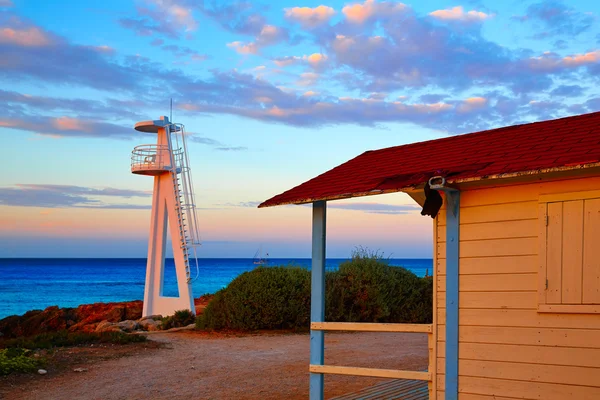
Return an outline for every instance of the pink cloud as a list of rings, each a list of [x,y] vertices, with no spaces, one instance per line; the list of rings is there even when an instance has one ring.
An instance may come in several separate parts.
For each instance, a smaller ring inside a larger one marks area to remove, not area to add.
[[[271,116],[278,117],[284,117],[289,116],[289,114],[293,111],[289,110],[283,110],[276,106],[273,106],[273,107],[266,111],[266,114]]]
[[[311,64],[313,65],[317,65],[326,61],[327,60],[327,56],[324,55],[319,53],[314,53],[306,57],[307,61]]]
[[[300,79],[295,83],[299,86],[311,86],[315,85],[318,81],[320,77],[320,75],[316,73],[310,72],[306,72],[308,73],[304,73],[300,74]]]
[[[373,17],[384,16],[389,16],[395,13],[404,11],[407,7],[403,3],[387,2],[388,1],[378,2],[374,0],[366,0],[361,4],[359,3],[345,6],[342,11],[348,21],[358,24],[361,24]]]
[[[337,35],[335,39],[332,43],[332,45],[333,49],[337,52],[343,53],[348,51],[355,43],[355,39],[348,37],[344,35]]]
[[[13,120],[1,119],[0,120],[0,127],[9,128],[15,127],[17,126],[17,122]]]
[[[288,57],[283,57],[275,59],[272,61],[279,67],[285,67],[296,64],[302,61],[302,57],[296,56],[286,56]]]
[[[227,46],[236,50],[240,54],[257,54],[261,48],[275,44],[287,38],[288,34],[285,29],[272,25],[267,24],[263,26],[253,42],[246,43],[239,41],[235,41],[227,44]]]
[[[171,23],[175,23],[184,28],[185,32],[191,32],[197,30],[198,24],[194,17],[191,9],[178,4],[178,0],[147,0],[147,2],[154,5],[158,12],[157,16],[161,13],[168,15],[166,19],[172,19]]]
[[[168,11],[173,17],[176,22],[185,26],[185,29],[187,32],[196,30],[198,25],[193,16],[191,9],[187,9],[183,7],[176,4],[174,4],[168,7]]]
[[[273,25],[264,25],[261,30],[256,40],[263,46],[270,45],[276,43],[281,40],[284,35],[282,29],[277,27]]]
[[[314,8],[306,7],[296,7],[285,9],[285,17],[290,20],[298,23],[305,28],[313,28],[328,22],[335,13],[335,11],[332,7],[321,5]]]
[[[319,53],[312,53],[314,54],[299,56],[290,56],[273,59],[273,61],[277,66],[281,67],[285,67],[298,64],[307,64],[316,69],[321,68],[328,61],[328,57],[326,55]]]
[[[20,130],[55,138],[64,137],[89,137],[106,138],[110,137],[117,138],[128,138],[133,136],[131,128],[122,124],[115,124],[93,120],[84,120],[65,116],[56,118],[52,117],[23,115],[19,117],[12,117],[0,119],[0,127]]]
[[[465,113],[481,109],[486,106],[488,102],[486,98],[482,97],[472,97],[468,98],[458,105],[457,110],[458,112]]]
[[[590,64],[598,63],[600,60],[600,50],[595,50],[595,51],[582,54],[578,54],[571,56],[564,57],[562,61],[567,66],[573,67]]]
[[[227,46],[234,49],[237,53],[245,55],[252,54],[257,54],[258,52],[258,46],[253,42],[245,43],[238,41],[234,41],[236,42],[227,43]]]
[[[118,21],[124,28],[133,30],[137,34],[141,36],[163,35],[173,39],[179,39],[182,32],[187,33],[186,38],[190,40],[192,32],[196,31],[198,27],[198,23],[194,16],[193,11],[196,7],[192,6],[190,2],[178,0],[139,0],[136,8],[138,16],[133,18],[122,18]]]
[[[52,119],[52,125],[57,129],[63,131],[86,131],[86,127],[84,123],[80,120],[76,118],[73,118],[64,116],[62,117]]]
[[[22,29],[4,28],[0,30],[0,43],[16,44],[16,45],[28,47],[39,47],[51,45],[51,39],[46,35],[37,27],[31,27],[26,29]]]
[[[570,68],[577,68],[577,67],[594,65],[600,63],[600,50],[597,50],[582,54],[577,54],[561,57],[555,53],[551,52],[546,52],[537,57],[532,57],[524,61],[528,68],[534,71],[543,72],[556,72]]]
[[[102,45],[100,46],[87,46],[87,48],[88,48],[99,53],[112,55],[113,54],[115,53],[115,49],[112,47],[106,45]]]
[[[474,10],[466,12],[464,11],[462,6],[458,6],[448,9],[432,11],[429,15],[439,20],[454,21],[471,23],[474,22],[481,22],[492,17],[492,14],[488,14]]]

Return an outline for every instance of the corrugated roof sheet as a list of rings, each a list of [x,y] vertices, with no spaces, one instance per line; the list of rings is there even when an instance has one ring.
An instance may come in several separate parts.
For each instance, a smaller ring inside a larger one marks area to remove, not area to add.
[[[315,201],[354,197],[369,194],[401,191],[425,183],[431,176],[442,175],[451,183],[472,178],[485,178],[497,175],[535,171],[554,168],[583,166],[600,163],[600,111],[566,118],[512,126],[366,152],[302,184],[263,202],[259,207],[307,203]]]

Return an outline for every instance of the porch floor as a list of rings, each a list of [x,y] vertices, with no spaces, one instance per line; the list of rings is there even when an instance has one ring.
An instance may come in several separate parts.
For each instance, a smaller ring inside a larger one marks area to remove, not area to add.
[[[363,389],[359,391],[332,398],[331,400],[390,400],[394,399],[401,400],[428,400],[428,383],[425,381],[409,380],[391,380],[374,385]]]

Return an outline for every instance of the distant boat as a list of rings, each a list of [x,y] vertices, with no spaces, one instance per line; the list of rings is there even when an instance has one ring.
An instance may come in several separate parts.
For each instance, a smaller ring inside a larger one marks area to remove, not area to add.
[[[263,257],[262,252],[262,247],[258,249],[253,258],[253,263],[256,265],[267,265],[268,263],[268,258],[269,254],[267,252]]]

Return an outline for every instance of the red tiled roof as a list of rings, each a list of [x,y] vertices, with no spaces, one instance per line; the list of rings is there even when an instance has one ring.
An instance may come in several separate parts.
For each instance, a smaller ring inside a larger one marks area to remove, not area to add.
[[[286,204],[294,204],[353,197],[377,193],[396,192],[423,184],[432,176],[442,175],[450,182],[458,182],[473,178],[488,178],[495,175],[538,171],[552,168],[585,166],[600,163],[600,112],[501,128],[366,152],[304,183],[262,203],[259,207],[265,207]]]

